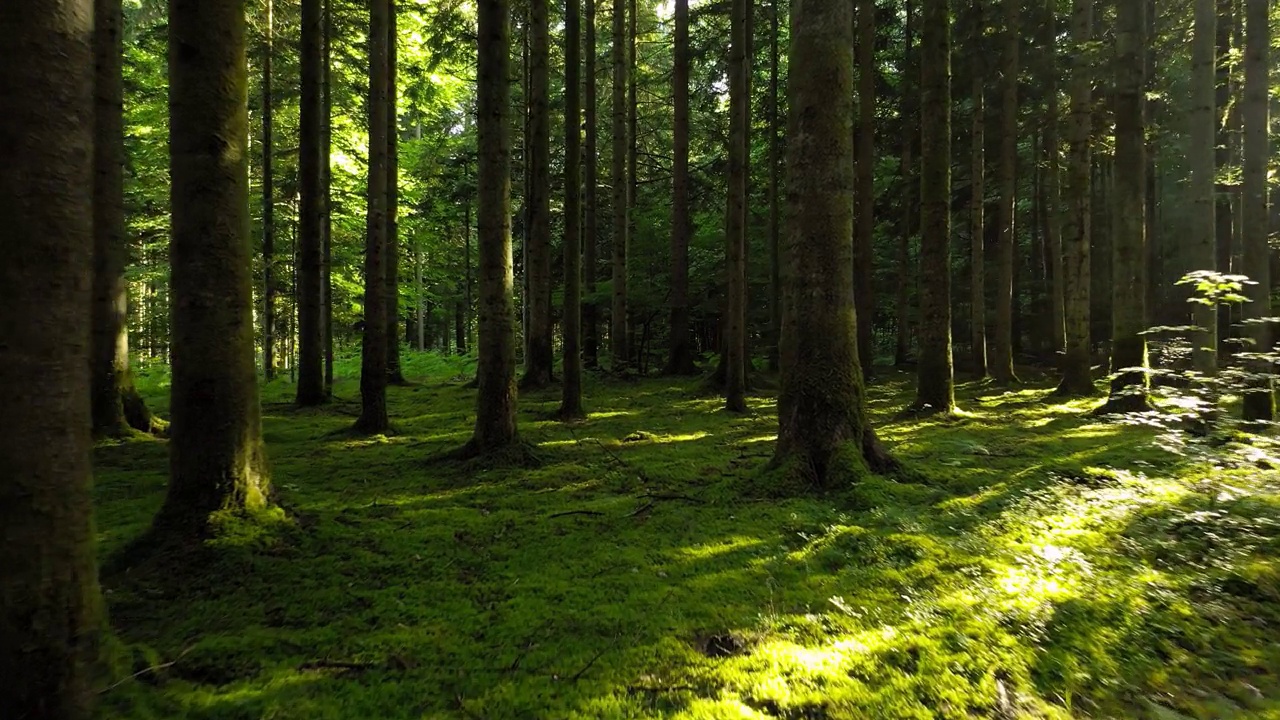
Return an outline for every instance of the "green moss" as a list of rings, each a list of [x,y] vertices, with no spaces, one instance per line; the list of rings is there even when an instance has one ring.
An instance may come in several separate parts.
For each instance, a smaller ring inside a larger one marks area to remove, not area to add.
[[[796,473],[768,471],[777,419],[772,397],[753,397],[751,416],[733,416],[690,394],[698,379],[607,381],[588,374],[584,391],[591,416],[570,426],[555,421],[555,390],[521,397],[521,434],[541,463],[427,463],[428,457],[466,441],[473,421],[474,391],[461,386],[467,360],[408,353],[405,370],[419,385],[388,389],[396,435],[375,440],[342,436],[356,392],[355,377],[341,377],[332,406],[296,412],[290,386],[280,381],[265,388],[264,419],[274,483],[288,518],[228,518],[198,556],[106,577],[113,628],[128,647],[116,675],[158,667],[103,694],[105,718],[785,718],[1158,717],[1229,718],[1280,712],[1280,562],[1280,478],[1251,466],[1231,473],[1190,465],[1154,446],[1154,431],[1091,419],[1087,403],[1045,404],[1046,384],[994,396],[976,385],[958,389],[966,414],[946,419],[891,419],[912,395],[904,376],[890,376],[869,390],[873,421],[889,449],[929,481],[865,475],[852,445],[844,491],[814,498]],[[143,534],[163,496],[167,457],[163,440],[101,443],[96,452],[99,549],[107,556]],[[738,652],[713,651],[712,637],[740,638]],[[140,383],[147,393],[164,392],[162,375]]]

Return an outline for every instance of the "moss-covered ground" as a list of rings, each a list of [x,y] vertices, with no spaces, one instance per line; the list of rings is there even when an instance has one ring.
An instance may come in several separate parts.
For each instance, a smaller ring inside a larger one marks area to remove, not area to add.
[[[336,386],[337,402],[319,410],[295,411],[287,382],[264,389],[265,431],[275,484],[289,520],[237,529],[178,565],[157,560],[104,578],[115,634],[131,647],[135,676],[102,693],[107,718],[1144,718],[1280,717],[1280,477],[1264,458],[1235,471],[1191,461],[1157,446],[1154,429],[1101,422],[1087,414],[1090,403],[1046,404],[1047,381],[1007,392],[973,384],[961,387],[962,415],[945,420],[897,419],[911,398],[910,377],[889,375],[871,388],[873,413],[887,447],[920,471],[920,485],[873,479],[840,498],[738,501],[732,480],[757,474],[770,456],[775,423],[773,397],[755,397],[747,418],[725,414],[717,400],[696,395],[698,380],[587,378],[587,421],[570,427],[553,420],[557,390],[521,398],[521,430],[542,461],[535,469],[430,462],[432,456],[461,444],[471,433],[474,391],[464,388],[465,361],[425,355],[408,358],[414,386],[390,389],[393,435],[359,439],[344,433],[357,412],[354,370]],[[167,462],[163,440],[135,440],[98,446],[96,500],[101,555],[107,560],[144,531],[163,496]],[[152,377],[148,400],[164,413],[164,384]]]

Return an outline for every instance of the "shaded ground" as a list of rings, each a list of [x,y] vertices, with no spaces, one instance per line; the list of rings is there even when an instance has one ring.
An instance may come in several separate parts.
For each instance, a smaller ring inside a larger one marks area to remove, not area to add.
[[[1087,404],[1042,404],[1047,383],[1007,395],[982,387],[962,387],[963,417],[941,421],[893,420],[910,399],[908,378],[891,376],[873,387],[873,409],[886,444],[933,479],[928,486],[872,480],[844,499],[738,503],[726,489],[734,477],[756,472],[770,456],[775,423],[772,397],[754,398],[750,418],[731,417],[694,392],[698,380],[587,381],[588,421],[571,428],[549,419],[558,404],[557,390],[522,398],[521,430],[545,462],[539,469],[508,470],[427,464],[426,458],[469,437],[475,392],[462,388],[460,361],[407,357],[417,386],[389,389],[395,435],[357,440],[341,434],[357,414],[355,379],[340,382],[336,395],[347,400],[316,411],[293,411],[285,383],[265,391],[265,427],[275,482],[294,521],[255,531],[232,532],[196,564],[120,574],[105,580],[113,625],[135,651],[137,669],[167,664],[105,692],[106,718],[661,718],[1280,717],[1280,574],[1280,475],[1270,470],[1218,471],[1187,465],[1151,444],[1152,430],[1100,423],[1086,416]],[[164,442],[144,440],[98,447],[98,526],[104,558],[142,532],[162,498],[167,462]]]

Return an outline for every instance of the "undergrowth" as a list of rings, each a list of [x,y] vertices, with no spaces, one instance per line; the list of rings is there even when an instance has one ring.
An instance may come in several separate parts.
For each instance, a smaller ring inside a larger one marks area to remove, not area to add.
[[[925,420],[895,419],[911,399],[909,378],[889,375],[870,388],[873,417],[889,450],[928,476],[928,485],[870,479],[850,498],[739,501],[721,491],[726,480],[756,478],[772,453],[776,410],[772,396],[754,397],[747,417],[727,414],[690,379],[586,380],[586,422],[556,423],[557,389],[521,398],[521,432],[541,461],[534,469],[428,462],[469,438],[474,410],[467,360],[410,354],[404,360],[414,385],[389,389],[392,434],[358,439],[342,432],[359,412],[354,368],[341,367],[334,403],[320,409],[294,410],[291,384],[279,381],[264,387],[265,430],[274,483],[290,519],[243,538],[234,534],[183,567],[123,569],[104,578],[113,628],[133,650],[135,676],[102,694],[105,718],[663,718],[1280,717],[1280,571],[1280,474],[1254,465],[1219,470],[1161,449],[1155,429],[1091,418],[1089,402],[1046,403],[1047,381],[1009,392],[978,385],[960,387],[961,415]],[[162,440],[133,439],[97,447],[99,551],[107,559],[144,532],[164,493],[167,448]],[[165,377],[149,373],[142,384],[152,406],[164,412]]]

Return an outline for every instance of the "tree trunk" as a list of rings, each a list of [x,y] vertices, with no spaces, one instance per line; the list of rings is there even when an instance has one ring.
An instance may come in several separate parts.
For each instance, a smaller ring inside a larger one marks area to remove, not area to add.
[[[1216,55],[1215,76],[1215,202],[1214,206],[1215,232],[1215,260],[1217,271],[1224,273],[1240,273],[1241,267],[1233,267],[1237,231],[1232,204],[1232,186],[1224,180],[1231,171],[1231,64],[1230,60],[1233,29],[1235,0],[1217,0],[1217,22],[1215,32]],[[1229,358],[1234,352],[1232,320],[1233,304],[1223,303],[1216,308],[1219,333],[1217,347],[1220,358]]]
[[[781,260],[780,256],[781,212],[780,194],[782,168],[781,164],[780,89],[780,0],[771,0],[769,107],[769,246],[770,280],[769,308],[770,312],[768,370],[774,372],[779,370],[779,345],[781,333]],[[686,4],[688,0],[679,0]]]
[[[332,396],[334,377],[334,340],[332,310],[333,306],[332,285],[332,200],[331,196],[332,174],[330,165],[332,148],[332,104],[331,89],[332,81],[331,50],[333,34],[333,0],[324,0],[324,18],[322,55],[322,101],[320,163],[322,189],[321,210],[322,214],[321,233],[323,239],[322,254],[322,328],[324,363],[324,384],[326,397]]]
[[[612,294],[610,345],[612,371],[617,374],[626,374],[629,356],[627,345],[627,251],[629,227],[629,200],[627,170],[628,139],[627,134],[627,98],[628,58],[626,28],[626,16],[627,0],[613,0],[612,51],[613,75],[612,98],[612,147],[611,170],[613,227]]]
[[[971,129],[971,191],[969,211],[970,239],[970,275],[971,295],[970,318],[971,360],[974,375],[980,379],[987,377],[986,293],[985,214],[986,193],[985,188],[986,163],[985,158],[985,59],[986,44],[984,38],[986,26],[982,0],[973,0],[973,35],[970,53],[972,80],[971,98],[973,109]]]
[[[638,78],[639,74],[638,53],[638,0],[629,0],[627,47],[627,154],[626,177],[627,228],[628,248],[635,235],[636,210],[638,199],[639,176],[638,171]],[[635,343],[635,328],[630,319],[631,308],[628,303],[627,312],[623,315],[628,339],[626,346],[629,363],[635,364],[638,359]]]
[[[167,496],[154,524],[158,530],[184,537],[207,535],[211,516],[220,511],[257,511],[269,504],[270,490],[264,462],[259,401],[254,362],[247,167],[248,127],[246,100],[245,16],[239,3],[210,3],[204,0],[171,0],[169,16],[169,111],[170,119],[172,346],[170,477]]]
[[[510,235],[510,143],[508,121],[510,94],[509,82],[510,8],[508,0],[481,0],[478,4],[478,112],[477,139],[479,151],[478,190],[478,235],[480,300],[477,381],[478,388],[477,417],[473,438],[463,452],[479,454],[493,453],[518,442],[514,322],[512,254]]]
[[[387,52],[385,86],[386,141],[387,147],[386,159],[385,252],[386,310],[387,332],[387,367],[388,383],[399,385],[406,384],[400,360],[400,317],[398,207],[399,202],[398,185],[399,174],[398,157],[399,128],[397,67],[398,63],[398,38],[396,0],[379,0],[387,4]]]
[[[559,415],[563,419],[577,419],[585,416],[582,405],[581,308],[581,185],[580,166],[581,158],[580,57],[581,51],[580,0],[565,0],[565,158],[564,263],[565,283],[563,303],[563,329],[564,345],[562,399]]]
[[[323,107],[321,86],[323,69],[321,0],[302,0],[301,37],[301,84],[299,145],[300,209],[300,237],[297,275],[299,343],[297,402],[301,406],[313,406],[325,401],[323,350],[323,246],[323,193],[321,140]]]
[[[747,409],[745,399],[746,384],[745,329],[746,303],[746,270],[745,247],[746,241],[747,165],[746,126],[749,120],[749,98],[747,94],[747,0],[734,0],[731,7],[731,27],[728,63],[729,104],[728,165],[725,229],[726,256],[725,379],[726,410],[743,414]]]
[[[1147,409],[1147,373],[1146,316],[1144,195],[1145,191],[1144,78],[1145,24],[1144,20],[1145,0],[1117,0],[1117,18],[1115,32],[1116,123],[1115,128],[1115,232],[1112,238],[1112,264],[1113,282],[1111,371],[1115,374],[1105,411],[1129,412]],[[1141,368],[1132,372],[1121,372],[1130,368]]]
[[[857,96],[858,117],[855,153],[855,217],[854,272],[856,311],[858,315],[858,339],[859,359],[866,378],[874,375],[875,346],[874,341],[875,313],[876,307],[874,281],[874,219],[875,135],[875,80],[877,72],[875,62],[875,1],[858,2],[856,12]]]
[[[530,0],[529,94],[526,99],[530,112],[529,133],[526,142],[530,166],[529,175],[531,183],[527,190],[530,207],[526,273],[529,284],[529,294],[526,300],[529,308],[529,321],[526,341],[528,349],[520,385],[523,389],[543,388],[551,384],[554,359],[552,324],[550,195],[551,191],[549,77],[550,50],[548,0]]]
[[[951,172],[950,11],[949,0],[923,0],[921,57],[922,75],[921,97],[922,137],[920,272],[926,280],[921,284],[920,338],[917,396],[912,409],[933,413],[948,413],[955,409],[951,327],[951,245],[950,228]]]
[[[914,69],[913,54],[913,8],[911,0],[904,2],[904,42],[900,74],[902,78],[901,97],[901,148],[900,173],[903,210],[901,231],[898,239],[896,259],[897,271],[895,366],[902,367],[909,362],[911,333],[910,324],[910,289],[915,277],[910,264],[910,247],[916,215],[913,145],[915,137],[916,117],[914,102],[916,95],[911,79]]]
[[[1055,0],[1049,0],[1046,6],[1046,51],[1050,57],[1049,70],[1047,117],[1044,130],[1045,175],[1043,188],[1044,198],[1043,224],[1046,259],[1045,266],[1049,279],[1048,286],[1049,294],[1050,350],[1056,355],[1062,353],[1065,347],[1065,309],[1060,207],[1061,160],[1059,128],[1059,99],[1058,84],[1059,70],[1056,45],[1058,34]]]
[[[689,206],[689,46],[689,11],[688,0],[676,0],[674,11],[674,54],[673,87],[674,120],[673,133],[671,261],[671,340],[669,356],[665,372],[672,375],[691,375],[697,372],[692,341],[689,332],[689,301],[688,294],[690,225]]]
[[[472,268],[472,237],[471,202],[468,197],[464,205],[465,270],[466,280],[465,294],[466,316],[464,320],[466,327],[466,347],[471,350],[474,346],[471,326],[471,315],[474,310],[474,296]]]
[[[375,0],[371,2],[369,40],[369,154],[366,227],[364,313],[361,374],[361,414],[354,425],[358,432],[384,433],[389,427],[386,404],[386,389],[389,378],[388,357],[389,344],[398,342],[398,330],[390,331],[394,326],[390,321],[386,256],[388,248],[388,152],[390,148],[387,135],[390,124],[388,117],[389,68],[389,1]]]
[[[858,359],[854,295],[851,276],[853,219],[850,199],[854,184],[850,126],[853,120],[852,4],[820,0],[793,0],[791,14],[790,78],[788,84],[788,209],[787,264],[781,360],[782,384],[779,400],[779,437],[770,468],[776,477],[778,494],[848,488],[868,471],[889,470],[895,465],[879,445],[868,421],[862,374]]]
[[[5,223],[5,261],[0,264],[0,324],[5,330],[0,386],[12,406],[6,410],[5,432],[0,434],[0,518],[5,538],[0,550],[0,675],[6,690],[0,694],[0,718],[90,719],[102,670],[99,660],[105,625],[95,563],[91,494],[90,324],[84,313],[91,303],[95,245],[93,197],[95,193],[94,120],[94,3],[89,0],[45,0],[0,5],[0,108],[0,144],[7,149],[0,171],[0,207]],[[119,24],[98,27],[99,59],[105,45],[115,45]],[[98,1],[99,20],[118,18],[119,1]]]
[[[1063,268],[1065,348],[1062,358],[1062,379],[1055,393],[1065,396],[1091,395],[1095,392],[1091,372],[1091,330],[1090,326],[1091,264],[1091,115],[1093,72],[1086,54],[1086,46],[1092,39],[1093,0],[1073,0],[1070,40],[1072,51],[1070,55],[1070,121],[1068,125],[1069,152],[1064,197],[1067,211],[1063,228]]]
[[[583,205],[584,283],[585,299],[582,306],[583,334],[583,365],[588,368],[598,368],[599,344],[598,306],[595,299],[597,272],[597,250],[599,242],[598,211],[598,112],[596,66],[596,0],[584,0],[584,124],[585,128],[584,149],[584,190]]]
[[[1014,384],[1017,380],[1013,365],[1013,319],[1016,230],[1016,207],[1018,143],[1018,112],[1017,85],[1019,65],[1019,0],[1003,0],[1004,20],[1003,48],[1001,55],[1001,154],[999,170],[1000,196],[997,244],[997,265],[995,303],[995,335],[990,362],[990,371],[996,382]]]
[[[269,382],[275,378],[276,364],[275,349],[276,335],[275,229],[274,222],[273,149],[273,109],[272,84],[274,0],[266,0],[265,39],[263,50],[261,87],[262,171],[262,244],[264,289],[263,336],[262,343],[263,349],[264,377]]]
[[[98,0],[95,5],[96,26],[94,35],[95,85],[94,199],[93,203],[94,261],[92,312],[91,381],[92,428],[96,436],[118,436],[127,434],[131,428],[146,432],[153,431],[154,421],[145,403],[135,388],[129,367],[127,282],[125,276],[128,254],[124,210],[123,172],[125,159],[123,115],[123,40],[121,0]]]
[[[1246,326],[1252,341],[1252,352],[1271,353],[1274,338],[1271,324],[1258,320],[1272,316],[1271,281],[1269,266],[1268,227],[1267,167],[1270,156],[1269,129],[1269,69],[1270,33],[1267,0],[1244,0],[1246,33],[1245,48],[1245,79],[1243,113],[1244,132],[1243,219],[1242,235],[1245,267],[1255,284],[1245,286],[1249,301],[1243,305],[1244,319],[1256,321]],[[1243,413],[1246,420],[1273,420],[1275,413],[1275,403],[1271,379],[1264,379],[1245,395]],[[1261,372],[1272,372],[1270,363],[1257,363],[1254,368]]]
[[[1188,159],[1191,171],[1189,185],[1191,211],[1188,222],[1182,268],[1183,273],[1216,269],[1215,234],[1215,67],[1216,13],[1215,0],[1194,0],[1194,30],[1192,43],[1191,100],[1189,119],[1191,134]],[[1193,334],[1193,362],[1196,370],[1203,373],[1215,373],[1217,368],[1217,314],[1215,306],[1193,302],[1192,323],[1202,329]]]

